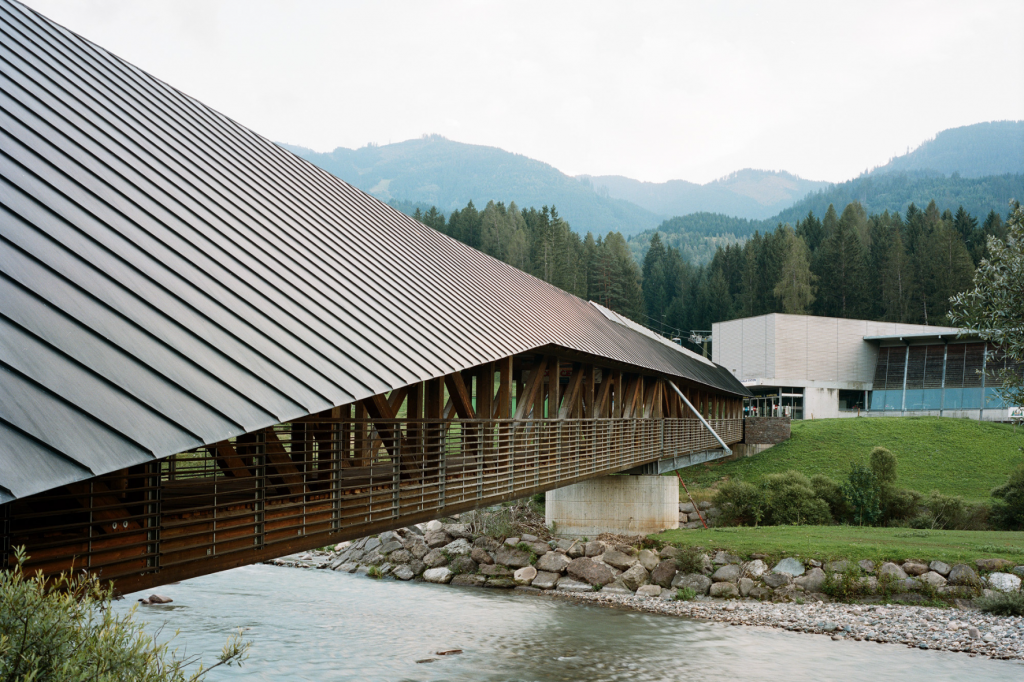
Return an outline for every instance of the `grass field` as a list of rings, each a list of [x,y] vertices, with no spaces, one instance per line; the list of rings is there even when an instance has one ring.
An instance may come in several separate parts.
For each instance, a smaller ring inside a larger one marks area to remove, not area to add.
[[[706,550],[725,550],[746,557],[753,553],[765,553],[774,561],[790,555],[821,560],[846,559],[854,560],[869,559],[877,562],[886,560],[903,561],[907,559],[940,560],[949,563],[971,562],[981,558],[1004,558],[1024,566],[1024,533],[997,531],[946,531],[844,526],[775,526],[771,527],[741,527],[706,530],[676,530],[650,535],[652,539],[681,546],[699,546]]]
[[[685,481],[696,483],[695,497],[705,499],[710,491],[703,490],[725,477],[738,478],[752,482],[764,474],[794,469],[808,475],[823,473],[838,481],[844,480],[852,462],[866,463],[872,447],[880,445],[892,450],[898,461],[898,485],[928,494],[932,490],[961,496],[970,501],[988,500],[992,488],[1005,483],[1009,473],[1024,460],[1024,429],[972,420],[931,417],[907,417],[903,418],[860,418],[796,421],[792,425],[792,439],[757,455],[732,462],[714,463],[680,471]]]

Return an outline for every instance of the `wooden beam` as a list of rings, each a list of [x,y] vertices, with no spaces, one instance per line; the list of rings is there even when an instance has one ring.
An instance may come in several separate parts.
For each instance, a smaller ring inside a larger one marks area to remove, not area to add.
[[[495,406],[496,410],[494,417],[500,419],[507,419],[512,417],[512,390],[513,358],[510,356],[500,360],[496,363],[499,376],[498,394]]]
[[[102,480],[94,479],[91,483],[87,481],[69,484],[67,488],[82,507],[90,510],[94,522],[102,522],[98,526],[104,534],[141,529],[141,524],[134,520],[127,520],[130,516],[125,504]]]
[[[226,441],[222,441],[209,447],[210,451],[214,454],[217,460],[218,464],[228,477],[241,478],[252,476],[252,472],[245,464],[243,460],[238,454],[233,446]]]
[[[547,418],[552,419],[557,418],[560,405],[561,392],[560,377],[560,361],[558,356],[548,356],[548,389],[547,412]]]
[[[583,364],[583,375],[582,395],[583,409],[580,413],[580,417],[591,418],[596,417],[595,400],[595,367],[591,364]]]
[[[482,419],[493,418],[494,410],[493,406],[494,400],[494,386],[495,364],[489,362],[482,365],[477,368],[475,373],[476,387],[476,394],[475,411]]]
[[[476,415],[473,408],[471,395],[460,372],[456,372],[445,376],[445,383],[448,389],[452,404],[459,417],[463,419],[474,419]]]
[[[547,364],[546,358],[542,358],[531,371],[528,379],[524,388],[523,396],[517,402],[517,406],[514,417],[516,419],[523,419],[528,414],[530,409],[533,405],[539,389],[543,384],[544,374]],[[533,418],[539,418],[539,415],[535,414]]]
[[[604,371],[602,375],[602,381],[595,400],[595,408],[592,417],[599,418],[605,418],[610,416],[610,408],[611,388],[613,380],[610,372]]]
[[[583,382],[583,370],[582,366],[575,366],[568,385],[565,392],[564,398],[557,412],[558,418],[563,419],[574,416],[576,403],[580,395]]]
[[[276,476],[280,478],[291,494],[298,495],[305,493],[302,477],[297,468],[272,428],[268,428],[264,430],[266,441],[266,456],[268,464],[268,469],[273,469]]]

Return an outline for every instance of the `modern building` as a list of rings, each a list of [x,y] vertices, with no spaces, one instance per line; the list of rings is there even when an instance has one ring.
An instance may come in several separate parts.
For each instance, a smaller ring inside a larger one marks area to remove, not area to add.
[[[783,314],[770,314],[713,324],[712,360],[730,370],[755,395],[746,401],[746,414],[763,416],[778,415],[801,419],[828,418],[853,416],[930,415],[1006,421],[1021,408],[1003,404],[997,392],[998,382],[994,371],[1007,366],[999,349],[972,335],[961,336],[956,328]]]

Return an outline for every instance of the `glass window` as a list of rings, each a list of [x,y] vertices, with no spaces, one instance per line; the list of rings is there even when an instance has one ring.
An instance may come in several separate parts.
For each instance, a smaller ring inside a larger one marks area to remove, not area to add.
[[[963,408],[963,388],[948,388],[944,390],[944,401],[943,408],[946,410],[955,410]]]

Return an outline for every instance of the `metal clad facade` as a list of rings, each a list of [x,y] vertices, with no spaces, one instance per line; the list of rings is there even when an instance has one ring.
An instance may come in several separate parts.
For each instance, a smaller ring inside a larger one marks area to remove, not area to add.
[[[553,345],[738,394],[747,392],[729,373],[610,320],[591,305],[427,228],[17,3],[0,0],[0,502],[161,457],[535,348]]]

